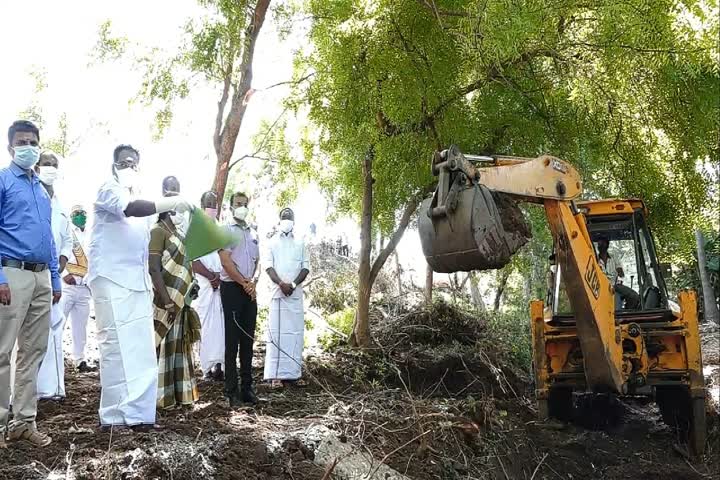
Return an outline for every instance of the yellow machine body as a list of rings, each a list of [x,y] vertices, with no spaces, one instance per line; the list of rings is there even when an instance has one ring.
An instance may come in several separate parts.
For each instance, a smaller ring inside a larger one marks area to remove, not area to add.
[[[465,156],[454,146],[433,158],[433,173],[439,177],[436,193],[422,205],[418,226],[424,253],[430,266],[441,272],[480,270],[502,267],[523,243],[523,228],[511,227],[502,215],[510,211],[506,205],[499,209],[493,200],[499,193],[516,201],[542,204],[553,238],[553,265],[546,301],[533,301],[530,307],[536,392],[540,417],[563,416],[572,405],[573,392],[647,395],[654,396],[666,421],[685,433],[692,451],[702,452],[705,440],[704,387],[698,326],[696,293],[689,291],[680,293],[677,304],[669,299],[651,233],[646,223],[647,209],[639,199],[578,200],[582,190],[580,176],[570,164],[549,156],[534,158]],[[629,277],[613,284],[598,262],[598,243],[602,238],[623,248],[621,254],[630,261]]]

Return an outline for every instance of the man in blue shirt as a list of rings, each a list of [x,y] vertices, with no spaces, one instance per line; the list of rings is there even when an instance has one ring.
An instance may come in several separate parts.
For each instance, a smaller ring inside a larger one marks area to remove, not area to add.
[[[47,349],[51,304],[60,301],[61,287],[56,249],[51,228],[51,205],[49,197],[33,170],[39,158],[39,130],[32,122],[20,120],[13,123],[8,130],[8,150],[13,159],[10,165],[0,170],[0,449],[5,447],[5,434],[10,441],[25,440],[42,447],[51,443],[51,438],[37,430],[35,423],[37,408],[37,376],[40,363]],[[17,366],[13,402],[13,419],[9,424],[10,355],[17,340],[18,345]]]

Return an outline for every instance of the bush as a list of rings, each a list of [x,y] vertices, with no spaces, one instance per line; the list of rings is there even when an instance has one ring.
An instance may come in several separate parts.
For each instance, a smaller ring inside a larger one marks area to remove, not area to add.
[[[319,338],[319,342],[324,350],[333,350],[345,343],[347,338],[351,336],[355,315],[355,308],[348,307],[327,317],[327,323],[332,329],[345,335],[345,338],[332,331],[325,333]]]
[[[488,314],[486,327],[481,345],[498,353],[502,360],[509,363],[527,373],[532,372],[532,348],[529,315],[521,312],[499,313]]]

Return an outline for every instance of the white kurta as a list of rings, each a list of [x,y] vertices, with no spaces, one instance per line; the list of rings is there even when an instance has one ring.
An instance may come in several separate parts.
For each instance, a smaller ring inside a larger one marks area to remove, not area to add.
[[[273,285],[266,336],[266,353],[264,373],[264,379],[296,380],[302,376],[302,356],[304,345],[304,317],[303,288],[300,284],[290,296],[285,296],[277,285]],[[274,269],[282,281],[292,284],[302,269],[309,269],[309,259],[303,240],[294,238],[292,234],[276,234],[271,240],[262,264]]]
[[[223,311],[220,294],[220,289],[213,290],[209,281],[201,275],[196,275],[199,286],[198,298],[191,304],[200,317],[202,334],[199,349],[201,367],[204,373],[208,373],[214,365],[221,363],[224,372],[225,340],[225,332]],[[220,274],[222,268],[219,256],[216,251],[198,259],[209,271]]]
[[[131,200],[131,192],[112,179],[101,187],[94,205],[95,218],[90,240],[88,281],[92,293],[95,309],[100,360],[101,394],[99,416],[101,425],[126,425],[151,424],[155,422],[158,375],[158,369],[155,349],[151,284],[147,267],[151,217],[141,218],[126,217],[124,211]]]
[[[47,350],[39,370],[37,385],[39,398],[65,397],[63,349],[62,339],[65,321],[62,307],[59,303],[52,305],[50,318],[51,322]],[[55,194],[51,199],[52,211],[51,225],[58,256],[64,256],[69,259],[72,255],[72,237],[69,220]]]
[[[91,294],[85,277],[74,276],[76,284],[71,286],[63,281],[63,294],[61,302],[63,309],[63,313],[67,321],[69,321],[72,335],[72,356],[76,365],[85,360],[85,349],[87,342],[87,324],[89,316]],[[74,226],[72,227],[73,243],[77,241],[87,257],[88,249],[87,251],[86,233]],[[68,263],[77,263],[75,257],[72,253]]]

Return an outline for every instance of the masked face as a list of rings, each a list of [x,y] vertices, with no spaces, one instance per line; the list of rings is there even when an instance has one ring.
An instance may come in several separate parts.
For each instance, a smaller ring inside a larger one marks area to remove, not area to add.
[[[172,223],[176,226],[182,225],[184,222],[184,216],[181,214],[175,213],[171,213],[170,216]]]
[[[133,167],[125,168],[120,170],[116,170],[116,174],[119,182],[123,187],[128,188],[135,188],[139,179],[139,175],[137,169]]]
[[[71,219],[72,223],[77,227],[83,229],[86,225],[86,220],[87,220],[85,212],[77,212],[72,214]]]
[[[294,221],[289,219],[284,219],[280,221],[279,225],[280,231],[286,234],[290,233],[293,229],[294,225]]]
[[[245,221],[249,212],[249,211],[248,207],[244,206],[240,206],[240,207],[235,208],[233,212],[233,217],[237,220],[241,222]]]
[[[40,153],[39,147],[31,145],[22,145],[13,147],[14,153],[13,162],[20,167],[26,170],[33,168],[39,159]]]
[[[38,175],[39,180],[44,184],[49,186],[53,185],[58,176],[58,169],[53,166],[39,166],[38,169],[39,170]]]
[[[216,219],[217,217],[217,212],[218,214],[217,208],[213,208],[207,207],[203,209],[206,214],[213,219]]]

